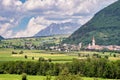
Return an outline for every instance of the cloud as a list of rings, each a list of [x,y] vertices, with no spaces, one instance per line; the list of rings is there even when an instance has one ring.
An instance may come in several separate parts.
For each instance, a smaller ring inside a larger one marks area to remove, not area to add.
[[[1,4],[3,7],[1,8],[5,9],[9,10],[8,9],[12,10],[16,9],[16,10],[20,8],[22,6],[22,2],[18,0],[1,0]]]
[[[13,37],[26,37],[27,36],[28,37],[33,36],[40,31],[45,28],[49,25],[53,23],[61,23],[70,22],[71,20],[71,19],[59,21],[60,20],[47,20],[47,19],[43,17],[38,16],[36,17],[32,17],[29,22],[26,29],[24,30],[22,30],[16,33]]]
[[[0,23],[0,34],[3,35],[4,35],[4,34],[8,29],[9,31],[9,29],[11,25],[10,23],[6,23],[1,25]]]
[[[60,15],[69,15],[80,14],[84,15],[82,14],[91,14],[91,12],[96,12],[96,10],[98,11],[102,8],[103,8],[112,3],[118,0],[27,0],[23,5],[24,9],[25,9],[29,11],[31,11],[43,13],[45,12],[46,13],[51,13],[56,14],[56,13]]]
[[[94,14],[103,8],[116,1],[118,0],[27,0],[23,3],[19,0],[0,0],[0,35],[4,36],[5,37],[9,37],[32,36],[37,32],[42,29],[49,25],[50,24],[54,22],[54,23],[71,22],[75,22],[80,24],[84,24],[94,16]],[[24,17],[28,17],[26,16],[30,16],[32,17],[29,21],[27,26],[26,26],[25,30],[21,30],[17,32],[16,31],[15,32],[13,28],[17,26]],[[8,34],[9,32],[9,36]],[[15,34],[17,35],[14,35]]]
[[[29,37],[32,36],[35,34],[39,31],[45,28],[46,27],[45,24],[47,24],[47,21],[44,18],[39,18],[38,16],[37,18],[34,18],[35,17],[31,18],[31,20],[29,21],[29,23],[28,23],[27,28],[25,30],[22,30],[16,33],[16,35],[14,35],[14,37],[25,37],[28,36]],[[38,18],[39,18],[39,19]]]

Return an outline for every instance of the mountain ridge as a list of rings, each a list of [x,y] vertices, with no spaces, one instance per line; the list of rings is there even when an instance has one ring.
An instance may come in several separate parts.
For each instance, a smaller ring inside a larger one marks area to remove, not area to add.
[[[33,36],[48,36],[52,35],[65,34],[70,34],[79,28],[80,25],[76,23],[67,22],[65,23],[53,23],[49,25],[49,26],[44,29],[40,31],[36,34]]]
[[[116,2],[103,9],[97,13],[96,13],[92,19],[82,26],[71,35],[70,37],[63,41],[63,43],[77,44],[81,42],[83,42],[83,45],[87,45],[87,44],[91,43],[91,40],[93,36],[95,37],[96,41],[97,44],[102,45],[120,45],[120,37],[119,39],[120,35],[120,0]]]

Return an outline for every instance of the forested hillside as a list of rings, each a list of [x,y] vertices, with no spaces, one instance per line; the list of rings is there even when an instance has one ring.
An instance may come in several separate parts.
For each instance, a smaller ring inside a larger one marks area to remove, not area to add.
[[[71,43],[71,44],[75,43],[76,44],[80,42],[83,42],[84,44],[85,45],[91,42],[92,37],[94,36],[96,40],[96,43],[100,45],[120,45],[120,1],[118,1],[116,2],[100,11],[101,12],[96,13],[92,19],[84,25],[81,27],[76,31],[67,39],[64,41],[63,42],[67,43]]]

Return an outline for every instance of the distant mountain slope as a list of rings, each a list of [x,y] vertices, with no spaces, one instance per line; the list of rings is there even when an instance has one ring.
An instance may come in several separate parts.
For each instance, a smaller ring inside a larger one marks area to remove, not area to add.
[[[64,41],[62,42],[74,44],[78,44],[79,42],[83,42],[85,45],[91,42],[92,37],[94,36],[96,40],[96,43],[102,45],[120,45],[120,0],[116,2],[105,8],[96,14],[95,15],[91,20],[81,27],[76,31],[67,39]]]
[[[1,35],[0,37],[0,40],[4,39]]]
[[[60,24],[53,23],[47,27],[36,34],[35,36],[47,36],[61,34],[71,34],[81,26],[76,23],[67,22],[65,23],[58,23]]]

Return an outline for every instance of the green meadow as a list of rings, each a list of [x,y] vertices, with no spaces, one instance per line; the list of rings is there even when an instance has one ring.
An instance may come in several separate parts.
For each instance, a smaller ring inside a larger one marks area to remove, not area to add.
[[[4,48],[0,49],[0,62],[9,61],[38,61],[40,57],[42,57],[47,60],[50,59],[51,59],[53,63],[61,63],[72,62],[72,61],[74,58],[79,59],[87,59],[87,57],[85,56],[78,56],[78,54],[87,55],[89,54],[89,57],[93,58],[92,57],[93,54],[97,54],[101,55],[101,57],[107,56],[109,57],[108,59],[112,61],[120,60],[120,54],[112,52],[113,53],[109,52],[105,52],[104,55],[102,52],[88,51],[74,51],[67,53],[69,52],[62,52],[54,51],[38,50],[25,50],[21,49],[23,50],[19,49],[2,49]],[[0,74],[0,80],[21,80],[22,76],[23,75],[9,74]],[[27,79],[30,80],[45,80],[46,78],[46,76],[42,76],[36,75],[35,76],[31,75],[27,75]],[[86,77],[82,77],[83,80],[116,80],[114,79],[110,79],[96,78]],[[12,51],[16,52],[18,54],[12,54]],[[23,51],[23,54],[19,54],[20,51]],[[52,76],[52,80],[54,80],[55,76]],[[27,55],[27,59],[26,60],[25,55]],[[116,54],[116,57],[114,57],[114,54]],[[34,60],[31,58],[34,57]]]
[[[0,80],[21,80],[22,75],[8,74],[0,74]],[[28,75],[27,78],[29,80],[42,80],[46,79],[46,76],[37,76],[39,75],[35,76]],[[115,79],[110,79],[96,78],[92,78],[86,77],[82,77],[83,80],[96,80],[94,79],[101,80],[113,80]],[[50,77],[53,79],[51,80],[54,80],[55,76]]]
[[[52,51],[38,50],[21,50],[7,49],[0,49],[0,61],[36,61],[41,57],[42,57],[47,60],[48,59],[50,59],[54,62],[69,62],[73,60],[74,58],[79,59],[85,59],[88,57],[78,56],[78,54],[80,54],[84,55],[89,54],[90,58],[93,54],[98,54],[102,56],[100,57],[108,56],[109,58],[107,59],[115,61],[116,60],[120,60],[120,54],[114,53],[105,52],[104,54],[101,52],[97,52],[83,51],[75,51],[67,53],[68,52],[62,52]],[[20,50],[21,51],[25,52],[23,54],[19,54]],[[12,54],[12,51],[16,52],[18,54]],[[112,55],[116,54],[117,56],[115,57]],[[27,59],[26,60],[25,55],[27,55]],[[34,57],[34,60],[31,58]]]
[[[78,56],[70,56],[66,54],[53,52],[39,50],[21,50],[24,52],[23,54],[19,54],[20,51],[22,51],[20,50],[6,49],[7,50],[3,49],[0,49],[0,61],[36,61],[40,58],[38,57],[42,57],[46,59],[50,59],[49,58],[53,60],[53,61],[57,61],[58,63],[58,61],[63,62],[61,61],[65,62],[68,61],[72,61],[73,58],[78,58]],[[19,53],[18,54],[12,54],[12,51],[17,52],[15,53]],[[25,55],[27,55],[27,59],[25,59]],[[34,60],[32,60],[32,57],[34,57]]]

